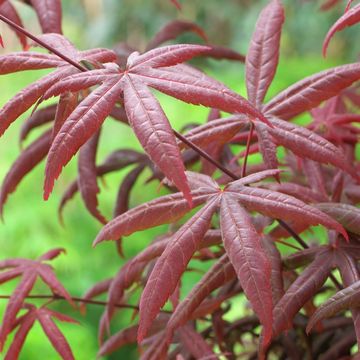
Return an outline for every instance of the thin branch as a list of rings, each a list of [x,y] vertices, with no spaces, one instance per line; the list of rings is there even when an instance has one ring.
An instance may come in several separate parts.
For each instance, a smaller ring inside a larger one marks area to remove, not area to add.
[[[56,49],[51,46],[47,44],[37,37],[22,27],[18,25],[6,17],[1,14],[0,15],[0,20],[1,20],[6,23],[11,27],[15,29],[19,32],[23,34],[37,43],[42,47],[48,50],[62,59],[75,67],[81,71],[87,71],[87,69],[80,64],[63,54]]]
[[[175,135],[178,139],[198,153],[199,155],[211,163],[219,169],[224,173],[230,177],[235,180],[239,180],[239,177],[235,175],[232,171],[229,170],[216,160],[205,152],[195,144],[189,140],[185,138],[185,137],[175,130],[173,130],[173,131]]]
[[[53,294],[38,294],[34,295],[30,295],[26,296],[26,299],[35,299],[58,300],[68,300],[64,297],[59,295]],[[93,305],[107,306],[109,303],[105,301],[95,300],[78,297],[75,297],[71,296],[71,299],[75,302],[80,302]],[[125,304],[114,304],[115,307],[120,308],[124,308],[136,310],[139,310],[139,307],[135,305]],[[5,299],[10,299],[11,295],[0,295],[0,300],[2,299],[7,300]]]

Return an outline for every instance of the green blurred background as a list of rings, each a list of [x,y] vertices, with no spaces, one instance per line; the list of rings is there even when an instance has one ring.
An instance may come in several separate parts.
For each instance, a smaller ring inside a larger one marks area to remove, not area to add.
[[[73,296],[80,296],[97,281],[113,276],[123,262],[117,255],[113,243],[103,244],[94,249],[90,246],[101,226],[89,216],[78,196],[64,210],[65,228],[58,223],[57,210],[60,197],[76,173],[75,158],[64,170],[49,201],[42,201],[43,164],[27,176],[5,205],[4,223],[0,225],[0,238],[1,258],[18,257],[35,258],[51,248],[66,247],[67,253],[53,262],[58,275]],[[219,1],[215,0],[182,0],[183,11],[179,12],[166,0],[63,0],[64,32],[80,49],[99,46],[111,47],[122,41],[128,41],[130,45],[143,49],[150,38],[167,22],[174,19],[184,19],[196,22],[203,27],[212,43],[229,46],[245,54],[258,12],[267,1],[238,0]],[[329,12],[318,12],[319,1],[286,0],[286,20],[282,41],[280,66],[269,95],[273,94],[305,76],[340,63],[357,61],[358,44],[355,40],[360,30],[355,27],[335,36],[330,46],[328,59],[321,58],[321,45],[326,32],[343,10],[344,4]],[[97,350],[97,324],[103,308],[91,305],[83,318],[63,302],[54,304],[54,309],[68,313],[81,321],[81,326],[60,324],[73,349],[76,359],[95,359]],[[140,149],[139,145],[129,129],[123,125],[108,119],[101,137],[98,158],[99,163],[112,150],[128,147]],[[244,65],[225,61],[204,61],[201,65],[211,75],[245,96]],[[205,121],[208,109],[187,105],[163,95],[158,96],[173,126],[178,129],[188,122],[201,123]],[[2,180],[19,153],[18,131],[24,116],[15,123],[0,140],[0,179]],[[20,359],[59,359],[38,325],[36,331],[32,331],[21,354]],[[41,71],[0,76],[0,103],[4,104],[12,95],[45,73]],[[100,208],[107,217],[111,217],[113,203],[120,179],[127,171],[107,176],[101,185]],[[139,233],[124,239],[125,257],[133,256],[148,244],[156,234],[160,234],[167,227],[160,227],[150,231]],[[133,191],[131,201],[132,207],[158,195],[157,184],[146,185],[148,190],[143,191],[144,174]],[[15,37],[2,23],[0,29],[5,45],[0,54],[20,50]],[[36,34],[39,30],[34,14],[28,7],[18,3],[17,7],[24,17],[27,28]],[[139,358],[134,347],[128,347],[107,359],[135,359]],[[132,313],[123,310],[114,322],[113,331],[127,325]],[[195,274],[185,278],[183,295],[201,275]],[[11,293],[16,281],[0,288],[0,295]],[[199,41],[192,34],[182,36],[179,41],[184,42]],[[25,145],[35,139],[43,130],[33,132]],[[35,293],[48,292],[40,283]],[[4,303],[0,303],[0,309],[4,309]]]

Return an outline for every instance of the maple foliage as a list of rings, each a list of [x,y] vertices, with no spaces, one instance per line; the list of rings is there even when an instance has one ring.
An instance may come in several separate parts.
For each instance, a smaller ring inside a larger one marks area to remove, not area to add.
[[[354,345],[360,345],[359,283],[360,237],[360,174],[356,148],[359,135],[359,62],[337,66],[306,77],[268,99],[267,92],[274,81],[279,63],[281,37],[287,14],[281,0],[270,0],[259,14],[246,56],[232,49],[212,44],[204,29],[192,22],[175,20],[167,24],[140,50],[121,42],[113,49],[77,50],[62,33],[61,0],[25,0],[36,12],[43,35],[35,36],[23,29],[23,22],[10,0],[0,1],[0,16],[16,33],[24,50],[0,56],[0,75],[48,68],[48,74],[24,88],[0,109],[0,136],[26,111],[33,110],[20,129],[20,142],[25,141],[36,128],[41,134],[23,149],[5,177],[0,192],[0,212],[2,216],[7,198],[36,166],[46,158],[44,198],[48,198],[63,168],[78,154],[77,176],[64,192],[59,208],[60,219],[66,204],[79,192],[86,209],[102,226],[92,246],[115,240],[119,254],[124,257],[122,244],[130,234],[168,224],[168,229],[132,258],[126,260],[116,274],[95,284],[81,297],[70,295],[48,263],[64,250],[54,249],[34,260],[16,258],[0,261],[0,284],[19,279],[6,305],[0,330],[0,351],[6,349],[5,359],[17,359],[33,325],[38,322],[56,352],[64,359],[75,359],[66,339],[53,320],[77,323],[69,316],[51,309],[52,302],[64,300],[83,313],[92,302],[105,306],[99,322],[99,356],[105,356],[128,344],[137,344],[142,359],[237,358],[295,358],[294,354],[305,353],[311,358],[338,358],[352,355]],[[247,98],[230,89],[189,62],[197,56],[244,63]],[[181,132],[174,129],[154,90],[184,102],[209,108],[209,115],[202,125],[185,124]],[[108,118],[128,126],[140,143],[142,151],[119,147],[98,163],[97,154]],[[128,171],[120,182],[111,217],[99,208],[100,179],[111,172]],[[133,207],[130,200],[135,185],[142,173],[147,182],[159,182],[167,193]],[[324,55],[333,34],[360,21],[360,7],[349,0],[344,13],[328,32],[323,45]],[[197,271],[198,262],[207,270],[187,294],[183,294],[183,279],[186,272]],[[113,319],[126,308],[135,311],[128,327],[114,331]],[[186,32],[193,32],[203,44],[165,44]],[[39,278],[52,293],[40,297],[32,294]],[[229,311],[247,299],[249,306],[237,319]],[[299,126],[296,117],[306,112],[311,120]],[[339,1],[322,1],[322,11],[338,5]],[[319,224],[323,229],[323,236],[310,232]],[[261,154],[261,160],[248,161],[252,154]],[[174,5],[181,11],[180,1],[169,1]],[[94,300],[99,296],[107,297],[106,301]],[[33,300],[51,300],[38,304]],[[37,51],[36,45],[48,51]]]

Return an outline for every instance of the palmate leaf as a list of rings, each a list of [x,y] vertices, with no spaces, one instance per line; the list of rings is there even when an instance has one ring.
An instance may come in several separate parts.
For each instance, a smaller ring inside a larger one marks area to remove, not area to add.
[[[106,220],[97,208],[98,206],[97,194],[98,194],[100,190],[97,183],[97,172],[95,160],[96,160],[96,152],[100,134],[100,132],[94,134],[92,138],[81,148],[79,153],[78,168],[78,184],[80,192],[86,206],[90,213],[102,223],[105,224]]]
[[[125,82],[124,89],[124,98],[125,106],[130,124],[144,149],[158,166],[177,187],[177,188],[183,192],[188,201],[191,201],[190,190],[187,185],[184,166],[182,161],[180,152],[173,135],[171,126],[159,103],[146,86],[138,80],[128,75]],[[169,169],[172,169],[170,173]]]
[[[340,31],[349,26],[351,26],[360,22],[360,4],[358,4],[348,11],[345,12],[336,22],[331,28],[328,32],[324,41],[323,46],[323,55],[326,56],[327,49],[330,41],[336,32]],[[350,6],[352,1],[349,1],[347,8],[347,10]]]
[[[280,39],[282,25],[284,21],[284,10],[279,0],[272,0],[268,6],[263,9],[257,21],[255,30],[253,34],[248,53],[246,57],[246,82],[248,97],[249,101],[259,107],[261,106],[267,91],[273,79],[278,64]]]
[[[21,275],[21,279],[15,290],[11,296],[7,305],[1,328],[0,329],[0,348],[3,349],[4,344],[16,321],[16,317],[23,305],[26,297],[32,289],[38,277],[42,279],[52,291],[53,293],[64,297],[69,303],[74,304],[69,294],[56,277],[51,266],[43,262],[57,257],[64,249],[56,249],[48,252],[41,256],[38,260],[16,259],[5,260],[0,263],[0,268],[1,270],[9,268],[11,269],[0,274],[0,283],[3,283]]]
[[[10,360],[17,359],[27,336],[35,321],[39,322],[44,332],[54,348],[63,359],[70,360],[75,359],[68,343],[64,336],[53,321],[53,317],[61,321],[71,323],[78,324],[77,321],[63,314],[56,312],[45,307],[36,308],[35,306],[28,304],[24,304],[24,308],[28,310],[26,314],[18,318],[16,322],[18,328],[13,341],[8,350],[5,356],[5,360]]]
[[[279,173],[279,170],[267,170],[230,183],[222,191],[211,178],[205,175],[188,172],[188,181],[192,190],[194,200],[196,192],[202,193],[200,202],[206,202],[205,207],[197,213],[172,236],[174,243],[170,241],[165,251],[155,265],[144,291],[140,305],[140,318],[139,341],[143,340],[151,323],[176,286],[189,261],[196,250],[193,236],[197,234],[203,235],[207,229],[201,228],[199,233],[197,228],[199,220],[203,224],[206,218],[208,228],[211,216],[220,203],[220,222],[222,237],[226,251],[235,270],[246,295],[250,301],[264,328],[264,345],[268,344],[272,334],[272,309],[271,266],[260,240],[260,236],[253,225],[250,216],[245,209],[254,210],[264,214],[285,219],[296,220],[300,217],[302,222],[310,224],[322,224],[341,233],[347,238],[347,234],[341,225],[323,213],[290,196],[264,189],[246,186],[250,183],[256,182]],[[180,199],[185,200],[180,192],[176,194],[165,196],[130,210],[107,224],[100,233],[93,244],[109,239],[116,239],[120,236],[130,234],[136,231],[162,223],[170,222],[175,213],[169,213],[171,202],[176,210],[175,219],[182,217],[186,211],[180,204]],[[152,210],[156,212],[156,219],[151,216]],[[157,290],[152,292],[154,285]],[[183,261],[179,262],[180,257]]]
[[[218,206],[218,200],[216,196],[215,199],[210,198],[205,206],[200,210],[187,222],[169,239],[167,247],[156,263],[152,271],[142,294],[140,302],[140,318],[138,336],[138,341],[141,342],[144,338],[153,321],[161,308],[163,306],[175,289],[181,276],[186,269],[188,263],[196,250],[209,227],[213,215]]]
[[[44,95],[44,99],[58,95],[65,91],[77,91],[101,83],[100,87],[89,95],[68,118],[51,147],[47,165],[44,195],[46,199],[52,189],[55,178],[59,176],[61,169],[84,142],[88,140],[94,132],[98,130],[114,103],[124,94],[124,106],[131,125],[140,142],[153,161],[164,173],[190,200],[188,187],[184,175],[184,169],[178,148],[170,125],[158,102],[147,88],[148,85],[167,94],[187,102],[217,107],[225,111],[244,112],[265,121],[264,117],[245,100],[225,87],[220,83],[207,77],[199,71],[186,67],[181,67],[187,69],[180,75],[172,70],[175,65],[205,51],[208,47],[193,45],[175,45],[155,49],[141,55],[134,53],[129,57],[126,71],[108,67],[102,70],[96,70],[83,74],[77,74],[57,83]],[[172,156],[165,157],[165,153]]]

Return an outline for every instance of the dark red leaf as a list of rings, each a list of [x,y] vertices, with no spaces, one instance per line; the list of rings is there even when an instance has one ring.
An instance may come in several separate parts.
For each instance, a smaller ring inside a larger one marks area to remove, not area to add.
[[[166,116],[159,103],[146,86],[137,79],[128,74],[124,87],[124,96],[125,108],[130,124],[143,147],[152,160],[160,169],[175,185],[184,195],[187,200],[191,203],[190,191],[184,171],[185,169],[181,157],[180,151],[176,143],[175,136]]]
[[[320,305],[316,311],[310,319],[306,329],[307,332],[310,332],[315,325],[320,321],[327,317],[333,316],[334,315],[341,311],[347,310],[353,307],[358,307],[360,302],[359,298],[360,290],[360,280],[339,291],[333,296],[328,299]]]
[[[323,46],[323,55],[326,56],[327,49],[330,41],[336,32],[340,31],[349,26],[351,26],[360,22],[360,4],[359,4],[354,7],[348,11],[345,12],[336,22],[331,28],[328,32],[324,41]]]
[[[48,152],[50,147],[51,134],[51,130],[48,130],[28,147],[24,150],[22,152],[10,169],[5,178],[1,187],[0,196],[0,212],[1,218],[3,215],[3,207],[7,199],[8,195],[15,191],[16,187],[27,174],[37,165],[44,159]]]
[[[115,207],[113,213],[113,217],[116,217],[125,212],[129,210],[129,201],[130,193],[137,179],[144,169],[146,165],[140,165],[131,171],[130,171],[123,180],[119,189],[116,200]]]
[[[107,221],[98,209],[98,202],[97,195],[100,191],[97,182],[96,155],[97,148],[100,134],[100,131],[98,131],[82,146],[79,152],[78,165],[78,186],[83,200],[87,208],[92,215],[102,223],[105,225]]]
[[[20,132],[20,142],[22,142],[26,139],[29,134],[33,129],[52,121],[56,118],[55,117],[57,105],[51,105],[44,108],[40,109],[36,111],[22,124]]]
[[[1,1],[0,10],[0,14],[1,14],[16,24],[22,27],[23,27],[23,24],[21,19],[17,11],[9,1]],[[26,50],[28,47],[28,42],[26,36],[20,32],[16,31],[15,32],[15,33],[19,40],[21,44],[23,49]]]
[[[360,178],[353,166],[348,163],[342,150],[337,147],[322,137],[307,129],[279,119],[272,118],[273,128],[268,129],[270,133],[278,144],[282,145],[287,148],[300,157],[305,158],[324,163],[329,163],[346,171],[355,178]]]
[[[276,305],[274,309],[274,322],[273,327],[275,336],[279,334],[279,333],[292,327],[292,320],[295,315],[316,292],[323,285],[330,273],[333,266],[331,253],[326,250],[318,253],[315,259],[299,276],[291,285],[284,295]]]
[[[61,0],[31,0],[31,3],[35,10],[37,14],[43,33],[57,33],[62,34],[61,25],[61,17],[62,13],[61,4]]]
[[[252,37],[249,50],[246,59],[246,82],[248,97],[249,101],[259,107],[262,103],[275,74],[278,63],[281,31],[284,20],[284,10],[279,0],[272,0],[268,6],[263,9],[257,21],[255,31]]]
[[[179,219],[191,210],[187,201],[186,201],[181,193],[174,194],[161,197],[144,204],[140,205],[117,217],[104,226],[93,243],[94,246],[105,240],[116,240],[122,236],[129,235],[137,231],[160,225],[166,223],[170,223]],[[198,206],[207,200],[212,194],[199,192],[192,192],[192,203],[194,207]]]
[[[20,327],[16,333],[12,342],[5,356],[5,360],[11,360],[18,359],[18,357],[22,348],[26,338],[36,319],[36,310],[34,309],[28,312],[22,320],[20,326]]]
[[[150,50],[140,55],[136,52],[131,54],[128,59],[128,68],[130,68],[131,72],[136,72],[141,71],[138,67],[143,67],[145,72],[145,67],[156,68],[172,66],[177,64],[182,63],[210,49],[208,46],[187,44],[180,44],[178,45],[174,45],[166,46]]]
[[[42,308],[38,310],[38,319],[45,333],[52,344],[54,348],[60,355],[64,359],[70,360],[75,359],[73,355],[70,347],[67,341],[54,322],[51,318],[51,316],[54,316],[52,312],[49,313],[46,308]]]
[[[141,342],[145,337],[153,321],[156,317],[161,307],[163,306],[175,289],[181,276],[185,270],[188,263],[199,245],[210,225],[211,219],[218,205],[218,199],[216,196],[214,199],[210,199],[206,205],[200,210],[189,220],[169,239],[167,247],[156,263],[152,271],[142,294],[140,302],[140,318],[138,336],[138,341]]]
[[[327,214],[343,225],[345,229],[356,234],[360,235],[360,209],[354,206],[342,203],[319,203],[315,205],[318,209]]]
[[[272,335],[272,312],[273,306],[272,301],[271,278],[271,265],[261,245],[260,236],[256,231],[247,212],[229,195],[224,193],[221,202],[220,218],[221,230],[225,248],[227,253],[239,279],[241,285],[255,312],[258,316],[263,327],[264,344],[268,344]]]
[[[166,329],[168,336],[174,332],[179,327],[185,324],[190,319],[191,315],[211,292],[235,277],[236,275],[227,255],[223,255],[211,268],[195,286],[187,296],[177,307],[173,313],[167,325]]]
[[[147,50],[157,47],[165,42],[176,38],[180,35],[186,32],[192,32],[196,34],[200,37],[206,42],[207,38],[205,33],[203,29],[194,23],[188,21],[180,20],[175,20],[168,23],[159,30],[153,38],[147,45]]]
[[[56,136],[51,146],[47,160],[45,181],[44,186],[44,199],[47,200],[53,188],[54,182],[60,174],[63,166],[67,164],[81,146],[99,129],[103,122],[110,112],[118,99],[118,90],[120,86],[118,79],[114,79],[114,81],[105,83],[98,88],[82,101],[65,122]]]
[[[267,119],[246,100],[223,85],[215,80],[208,77],[204,74],[200,74],[181,71],[183,67],[176,68],[174,65],[173,67],[157,69],[151,68],[142,68],[137,70],[137,74],[144,83],[162,92],[185,102],[215,108],[232,113],[244,113],[267,123],[269,123]]]
[[[233,197],[234,201],[238,201],[245,207],[250,210],[259,212],[267,216],[288,220],[301,221],[301,223],[306,223],[310,225],[314,225],[321,224],[342,234],[348,240],[348,236],[345,230],[338,222],[333,220],[331,217],[320,211],[316,208],[306,204],[299,200],[291,196],[269,190],[245,186],[241,189],[236,186],[237,181],[227,187],[226,192]],[[238,190],[236,192],[232,191],[236,189]]]
[[[183,346],[189,351],[191,355],[198,359],[203,358],[217,358],[211,347],[200,334],[196,331],[189,325],[186,325],[178,329],[180,340]]]

